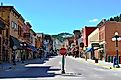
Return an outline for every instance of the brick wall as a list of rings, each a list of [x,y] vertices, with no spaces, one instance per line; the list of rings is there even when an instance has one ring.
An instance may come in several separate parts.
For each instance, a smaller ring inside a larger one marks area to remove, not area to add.
[[[119,36],[121,36],[121,22],[111,21],[106,22],[101,28],[100,26],[99,30],[100,40],[103,41],[107,42],[106,43],[105,45],[107,46],[105,46],[106,48],[105,52],[106,50],[106,55],[108,55],[112,56],[116,55],[115,41],[112,41],[112,37],[116,34],[114,33],[117,32],[119,33]],[[121,55],[121,40],[119,43],[119,49],[118,47],[119,51],[119,55]]]

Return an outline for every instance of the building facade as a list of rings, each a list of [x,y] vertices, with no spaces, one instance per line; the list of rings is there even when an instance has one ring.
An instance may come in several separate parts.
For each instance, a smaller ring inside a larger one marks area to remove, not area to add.
[[[95,29],[88,37],[88,47],[86,48],[91,49],[91,47],[93,51],[87,51],[88,55],[88,59],[89,57],[90,59],[94,57],[97,59],[100,59],[100,55],[98,51],[99,47],[100,40],[99,39],[99,28]],[[93,46],[94,45],[96,46]]]
[[[30,36],[30,30],[32,26],[31,26],[29,22],[26,22],[25,24],[25,19],[22,17],[20,13],[18,13],[14,7],[15,6],[0,6],[0,21],[1,21],[0,23],[3,27],[3,22],[5,25],[5,29],[1,29],[1,33],[0,37],[1,39],[1,43],[5,45],[0,45],[1,47],[0,51],[1,50],[0,56],[1,56],[0,58],[1,62],[11,62],[12,60],[12,55],[15,54],[17,60],[18,56],[21,59],[22,56],[21,53],[22,48],[23,50],[27,49],[27,44],[35,44],[33,38],[34,34],[31,34]],[[26,44],[26,48],[22,46],[21,45],[22,42],[25,42]],[[26,56],[27,58],[27,55]]]
[[[44,35],[43,33],[37,33],[36,38],[35,45],[39,50],[39,48],[43,48]]]
[[[8,55],[9,41],[9,37],[8,34],[9,36],[8,32],[9,34],[8,30],[9,32],[8,27],[8,23],[6,22],[0,17],[0,63],[8,61]]]
[[[20,44],[18,38],[18,19],[20,16],[20,15],[15,9],[13,6],[0,6],[0,10],[1,8],[0,13],[0,17],[7,22],[9,26],[8,27],[7,33],[6,32],[4,33],[9,34],[7,35],[9,38],[9,45],[8,43],[9,47],[9,49],[8,47],[9,51],[5,49],[3,51],[5,52],[3,52],[7,58],[7,59],[4,60],[11,62],[12,59],[13,47],[15,48],[19,48],[20,46]]]
[[[89,27],[85,26],[84,29],[83,27],[81,32],[83,33],[81,33],[82,35],[84,46],[88,46],[88,36],[97,28],[95,27],[87,26]]]
[[[102,41],[100,44],[103,46],[104,50],[103,52],[105,53],[106,60],[110,60],[107,58],[112,57],[116,56],[116,52],[115,43],[116,42],[112,41],[112,38],[115,34],[115,32],[118,32],[119,36],[121,35],[121,22],[111,21],[107,21],[105,22],[99,26],[99,34],[100,38],[99,36],[100,41]],[[121,56],[121,43],[119,40],[118,45],[119,45],[118,48],[119,56]]]

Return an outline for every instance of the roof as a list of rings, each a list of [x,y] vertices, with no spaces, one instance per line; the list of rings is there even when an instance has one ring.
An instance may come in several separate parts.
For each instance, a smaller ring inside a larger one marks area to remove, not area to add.
[[[97,26],[85,26],[85,28],[95,28]]]
[[[36,37],[36,33],[32,30],[34,29],[30,29],[30,32],[31,30]]]
[[[30,23],[28,22],[25,23],[31,28],[32,27]]]
[[[80,30],[74,30],[73,33],[75,34],[77,32],[81,33],[80,32]]]
[[[10,8],[10,11],[12,11],[19,17],[21,17],[21,13],[20,15],[19,12],[13,7],[15,6],[0,6],[0,9],[5,8]],[[23,16],[22,19],[24,20]]]
[[[24,23],[25,21],[25,20],[21,14],[20,15],[19,19],[20,17],[23,21]]]

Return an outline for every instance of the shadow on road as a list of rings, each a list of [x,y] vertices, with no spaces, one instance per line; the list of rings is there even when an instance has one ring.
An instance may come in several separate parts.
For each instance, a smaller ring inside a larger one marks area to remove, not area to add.
[[[54,56],[46,56],[48,57],[44,57],[39,59],[39,58],[34,60],[30,60],[26,61],[26,65],[29,64],[39,64],[37,63],[42,64],[46,63],[47,60],[48,62],[50,58],[54,58]]]
[[[53,72],[49,72],[48,74],[48,71],[58,71],[61,69],[50,69],[51,66],[41,66],[43,67],[39,66],[41,67],[35,67],[37,66],[31,67],[30,66],[25,68],[28,68],[24,71],[22,71],[16,72],[18,71],[13,71],[8,74],[4,75],[6,74],[4,73],[3,77],[1,73],[0,75],[0,78],[33,78],[46,77],[55,77],[53,76],[58,75],[60,74],[56,74]]]
[[[61,75],[60,74],[56,74],[52,71],[57,71],[62,70],[57,68],[51,69],[51,66],[41,66],[41,63],[44,63],[42,62],[37,61],[39,62],[34,61],[36,62],[33,61],[33,62],[28,63],[31,65],[27,66],[25,64],[25,68],[24,66],[25,70],[21,70],[17,71],[18,70],[13,70],[7,71],[0,73],[0,79],[7,78],[40,78],[49,77],[53,77],[57,75]],[[43,61],[46,61],[50,58],[47,58]]]

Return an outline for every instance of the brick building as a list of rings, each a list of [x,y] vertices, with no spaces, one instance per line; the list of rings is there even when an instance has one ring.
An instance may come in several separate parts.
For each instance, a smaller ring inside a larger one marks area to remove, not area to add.
[[[8,48],[4,48],[3,46],[3,50],[4,56],[3,54],[4,58],[3,56],[3,61],[7,61],[11,62],[12,53],[13,47],[13,46],[17,46],[15,47],[18,48],[20,47],[20,44],[18,38],[19,37],[18,34],[18,21],[21,16],[16,10],[13,6],[0,6],[0,17],[8,24],[8,28],[7,28],[5,33],[3,33],[7,35],[6,38],[7,39],[3,38],[6,39],[3,41],[7,41],[9,43],[4,45],[8,46]]]
[[[121,36],[121,22],[111,21],[107,21],[99,25],[99,40],[102,42],[100,44],[103,46],[106,59],[106,61],[108,57],[116,56],[116,52],[115,43],[116,42],[112,41],[112,37],[116,34],[114,33],[117,32],[119,33],[119,36]],[[119,45],[118,49],[119,53],[119,56],[121,56],[121,43],[119,40],[119,44],[117,45]]]
[[[110,61],[112,62],[114,56],[116,56],[116,52],[115,41],[112,41],[112,37],[114,37],[116,31],[117,33],[118,31],[119,36],[121,36],[121,22],[111,21],[102,21],[97,25],[97,29],[91,33],[88,37],[89,38],[88,41],[88,43],[89,41],[88,46],[92,47],[91,45],[94,43],[99,43],[99,47],[98,48],[93,50],[94,54],[93,56],[99,59],[102,59],[102,61],[105,57],[105,60],[110,62]],[[119,41],[118,44],[118,51],[120,57],[121,55],[121,41]]]
[[[8,43],[9,39],[8,34],[8,23],[5,21],[0,17],[0,63],[5,62],[3,61],[8,61],[8,48],[9,44]],[[6,51],[6,52],[5,53],[5,51]]]
[[[15,6],[2,6],[4,5],[0,6],[0,21],[1,19],[3,23],[4,22],[7,25],[5,29],[0,32],[2,32],[2,36],[1,41],[2,39],[2,44],[5,44],[2,47],[2,54],[0,54],[1,58],[2,56],[1,61],[4,62],[11,62],[12,60],[12,53],[16,53],[14,52],[18,53],[16,54],[16,58],[18,57],[22,57],[20,51],[22,49],[21,42],[26,42],[27,44],[31,44],[32,40],[33,39],[31,39],[33,35],[30,35],[30,28],[32,27],[29,22],[25,23],[25,20],[21,15],[14,7]],[[17,49],[14,49],[15,48]]]

